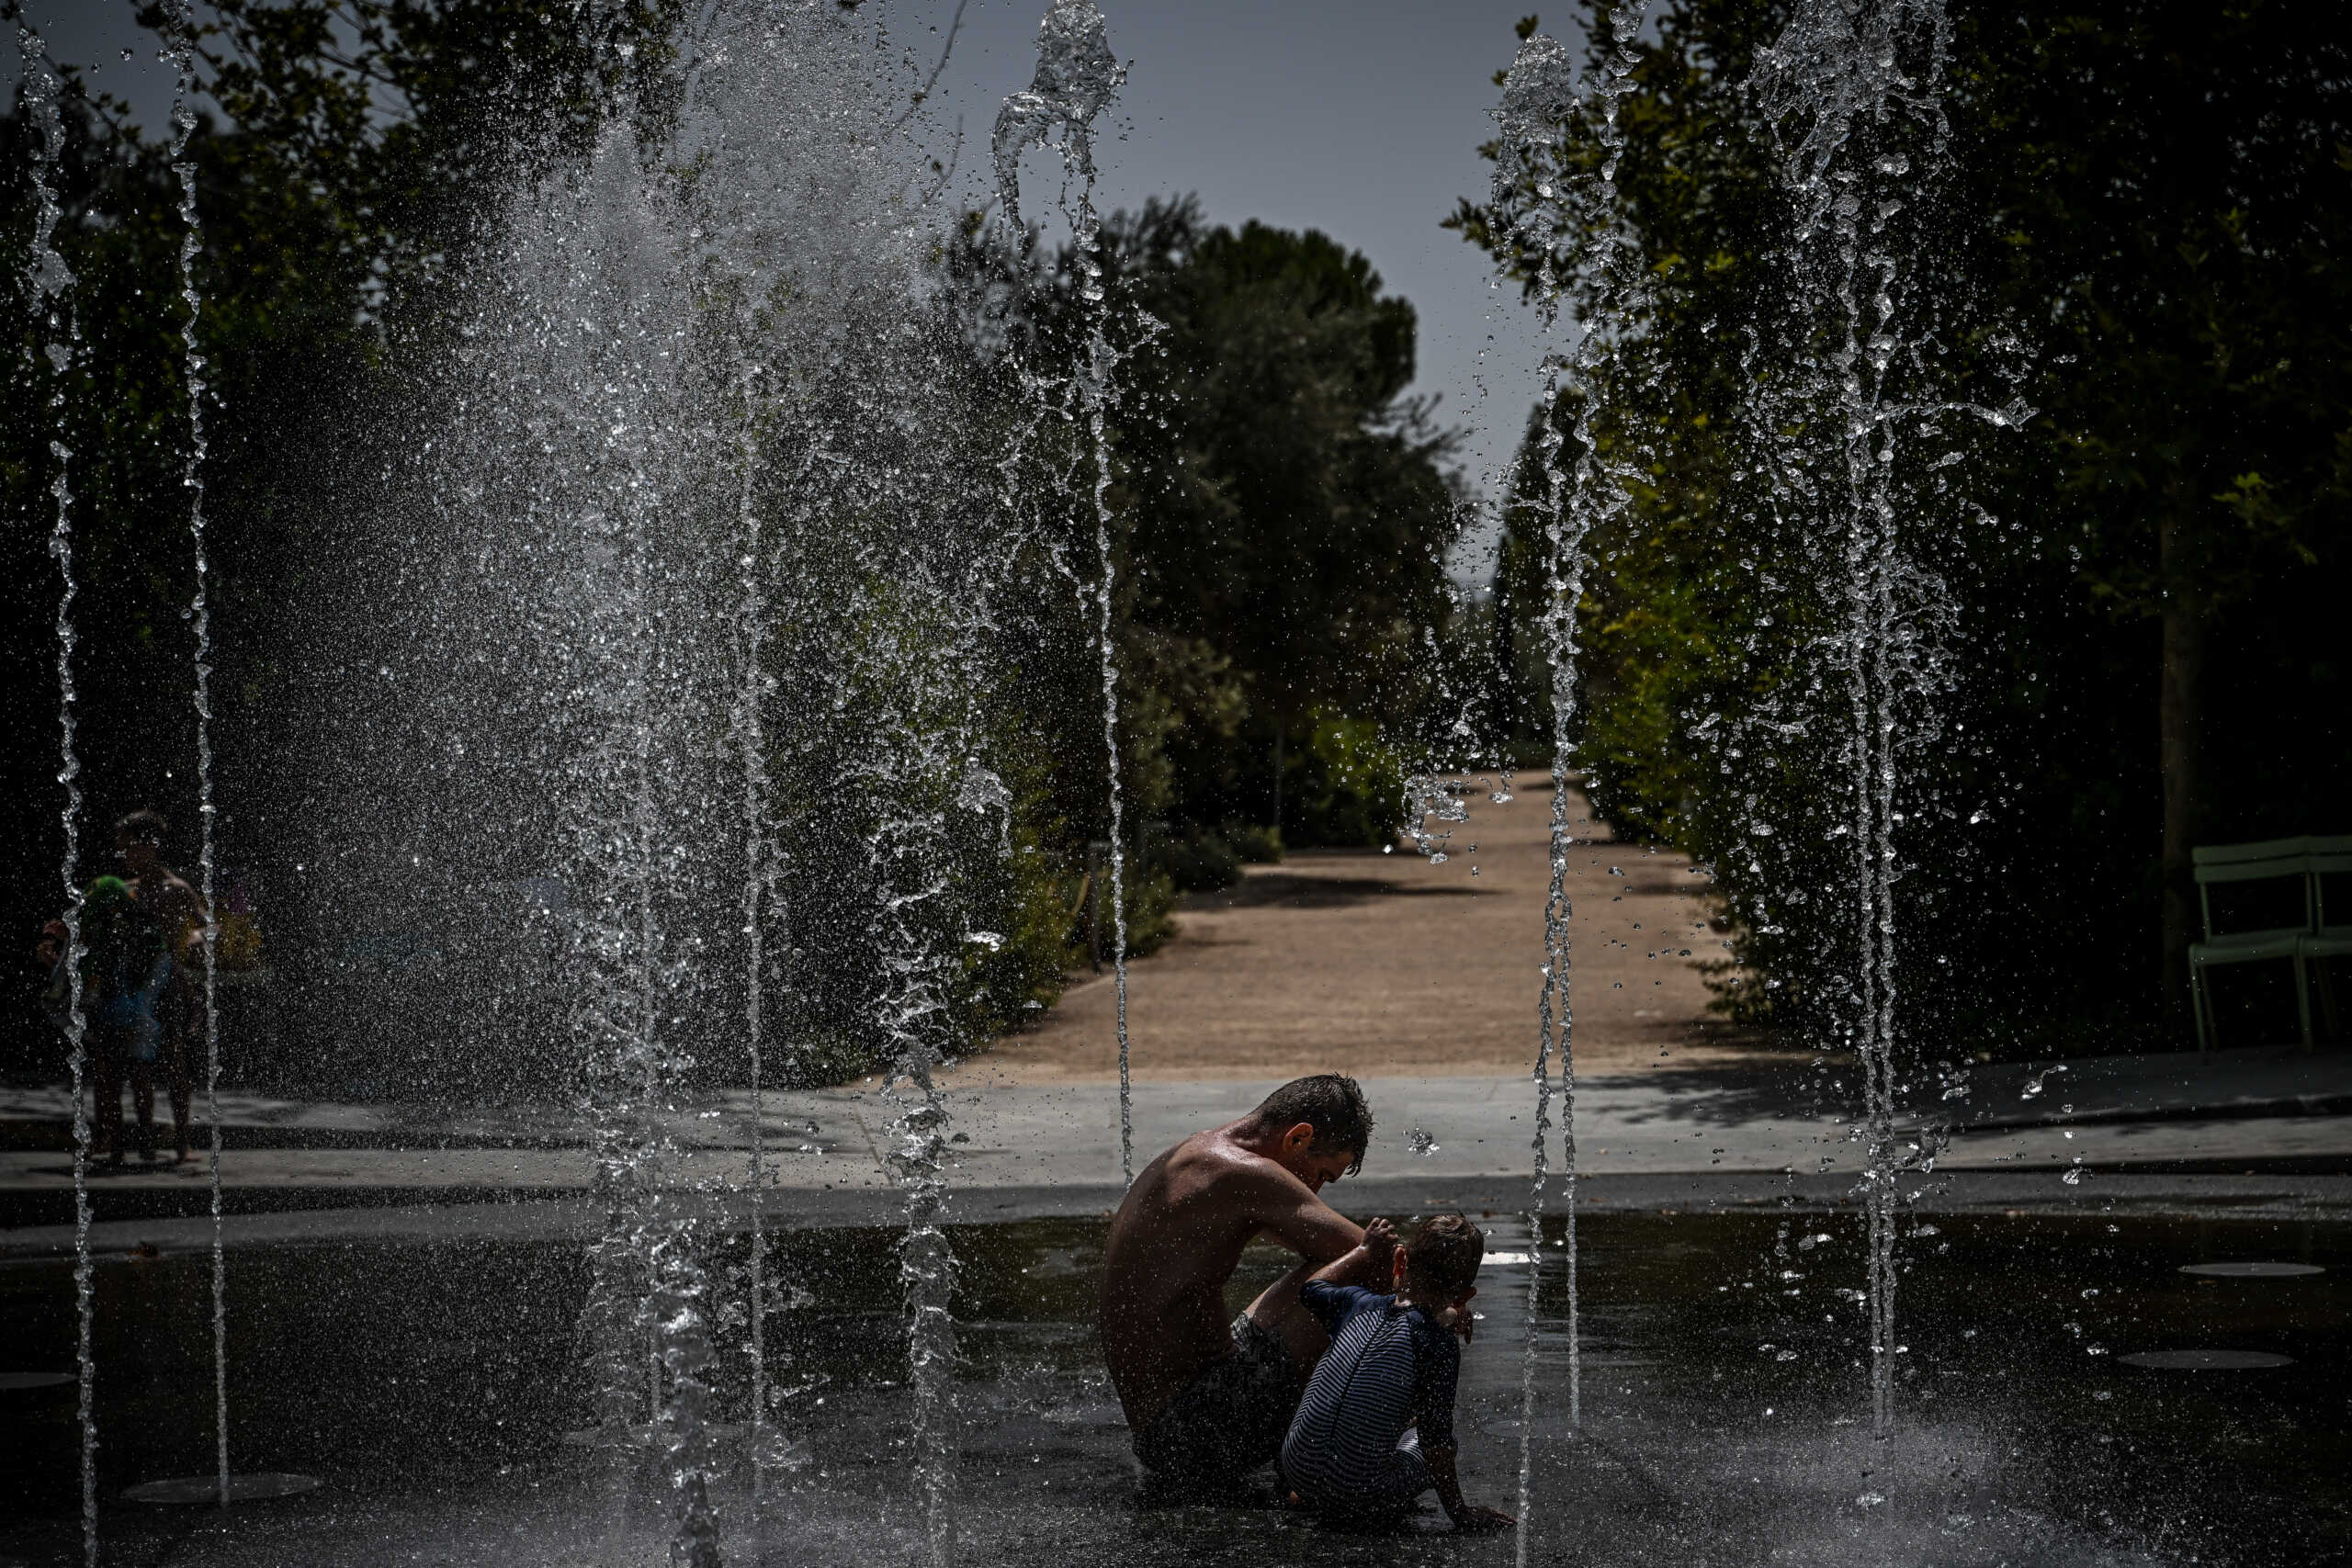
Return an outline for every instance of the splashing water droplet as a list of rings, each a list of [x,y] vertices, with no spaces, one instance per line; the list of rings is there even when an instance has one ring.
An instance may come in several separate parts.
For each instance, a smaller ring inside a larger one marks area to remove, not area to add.
[[[2069,1067],[2062,1064],[2053,1066],[2029,1078],[2020,1094],[2020,1099],[2029,1100],[2036,1098],[2044,1092],[2046,1079],[2053,1075],[2067,1072]]]
[[[1006,97],[992,134],[992,151],[999,192],[1011,223],[1020,225],[1019,160],[1027,148],[1045,143],[1059,126],[1066,168],[1091,183],[1093,176],[1092,125],[1125,78],[1108,42],[1103,15],[1092,0],[1057,0],[1040,25],[1037,64],[1031,86]],[[1090,282],[1089,300],[1100,300],[1100,287]]]

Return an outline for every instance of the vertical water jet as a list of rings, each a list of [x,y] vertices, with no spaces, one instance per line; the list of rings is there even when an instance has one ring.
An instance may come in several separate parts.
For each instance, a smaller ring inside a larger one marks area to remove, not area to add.
[[[740,550],[740,672],[734,738],[742,758],[744,832],[743,937],[745,942],[745,1026],[751,1096],[747,1185],[751,1195],[749,1280],[749,1528],[756,1554],[763,1498],[765,1385],[763,1222],[763,987],[765,892],[773,874],[769,863],[768,827],[771,814],[765,728],[761,716],[772,685],[764,668],[767,602],[760,579],[764,541],[756,491],[757,452],[752,418],[756,373],[748,370],[743,378],[742,430],[739,445],[741,483],[739,503]]]
[[[1758,55],[1756,85],[1760,105],[1786,143],[1782,179],[1792,215],[1797,334],[1812,345],[1810,384],[1799,388],[1838,477],[1823,520],[1840,561],[1837,646],[1844,693],[1854,961],[1846,1031],[1861,1064],[1872,1423],[1882,1435],[1891,1427],[1894,1393],[1897,1179],[1910,1163],[1897,1147],[1896,804],[1905,705],[1917,693],[1917,657],[1905,599],[1922,576],[1903,547],[1895,464],[1904,419],[1923,411],[1901,385],[1912,330],[1903,317],[1914,284],[1904,269],[1915,260],[1893,220],[1919,204],[1909,150],[1921,140],[1930,176],[1950,136],[1939,97],[1951,33],[1941,0],[1804,0],[1775,43]]]
[[[189,148],[196,123],[195,26],[188,0],[177,0],[165,52],[175,72],[170,162],[179,189],[178,212],[183,230],[177,258],[180,290],[187,312],[182,324],[183,384],[188,405],[189,445],[181,481],[187,492],[195,585],[189,614],[194,639],[194,676],[199,831],[198,891],[205,920],[201,931],[206,1111],[209,1127],[207,1174],[211,1224],[210,1247],[216,1465],[220,1506],[230,1503],[229,1429],[226,1366],[225,1258],[222,1229],[220,1016],[217,978],[219,923],[216,912],[216,803],[214,799],[209,558],[203,466],[207,452],[202,404],[208,389],[207,364],[197,336],[202,301],[194,273],[203,237],[197,204],[198,169]]]
[[[972,564],[910,549],[888,585],[870,584],[849,619],[870,629],[859,641],[849,676],[855,690],[879,697],[864,754],[853,766],[883,810],[867,840],[875,905],[870,927],[886,976],[876,1011],[892,1059],[888,1089],[902,1108],[890,1125],[886,1159],[906,1198],[906,1228],[900,1242],[900,1280],[908,1310],[909,1382],[914,1403],[911,1441],[926,1561],[935,1568],[953,1562],[956,1542],[954,1506],[956,1404],[953,1382],[959,1353],[951,1302],[960,1265],[946,1235],[950,1111],[936,1075],[963,944],[981,938],[962,931],[951,816],[957,810],[985,811],[1011,797],[969,750],[979,730],[972,685],[959,678],[973,663],[990,581],[971,584]]]
[[[1532,1526],[1534,1414],[1553,1084],[1556,1007],[1564,998],[1566,937],[1563,918],[1566,837],[1563,679],[1557,637],[1551,637],[1566,585],[1562,577],[1567,518],[1555,412],[1568,367],[1556,348],[1545,354],[1536,426],[1540,466],[1545,481],[1546,599],[1544,614],[1555,709],[1545,953],[1539,995],[1532,1177],[1526,1221],[1531,1237],[1521,1361],[1516,1561],[1524,1568]],[[1545,334],[1556,332],[1562,301],[1558,273],[1561,235],[1558,217],[1542,198],[1547,164],[1556,162],[1564,127],[1577,104],[1573,61],[1558,40],[1539,33],[1524,40],[1507,75],[1498,118],[1503,136],[1490,199],[1509,218],[1516,243],[1536,250],[1536,303]],[[1523,202],[1522,181],[1538,199]]]
[[[675,1124],[687,1112],[703,987],[698,954],[718,934],[695,923],[722,897],[716,841],[707,855],[696,813],[722,796],[725,707],[709,714],[701,630],[714,615],[729,550],[719,514],[703,535],[697,474],[734,466],[696,447],[707,423],[694,396],[690,270],[670,231],[658,174],[641,164],[633,125],[608,126],[582,164],[517,191],[502,220],[497,266],[477,283],[432,482],[469,502],[458,525],[495,521],[504,536],[465,543],[481,581],[432,610],[454,635],[515,646],[515,703],[477,722],[525,723],[556,783],[534,834],[560,886],[561,989],[580,1112],[589,1130],[603,1230],[593,1249],[590,1313],[599,1432],[616,1450],[648,1452],[662,1464],[678,1562],[716,1563],[709,1299],[695,1194]],[[469,715],[486,694],[460,688],[450,699]],[[460,668],[487,666],[477,642]],[[468,856],[515,851],[461,845]]]
[[[1122,1184],[1133,1183],[1134,1149],[1126,962],[1127,932],[1125,895],[1124,806],[1118,741],[1118,672],[1113,626],[1114,563],[1107,498],[1110,460],[1105,418],[1112,354],[1102,325],[1100,266],[1094,232],[1091,175],[1080,208],[1088,226],[1079,250],[1080,265],[1090,276],[1089,288],[1097,304],[1090,326],[1084,400],[1095,471],[1092,498],[1096,522],[1098,626],[1108,798],[1109,870],[1113,909],[1114,1002],[1119,1091]]]
[[[1598,68],[1588,90],[1579,91],[1574,58],[1558,40],[1539,33],[1525,39],[1507,76],[1498,118],[1503,131],[1488,212],[1510,233],[1510,249],[1532,273],[1532,295],[1546,335],[1556,333],[1572,288],[1582,291],[1586,315],[1572,350],[1547,353],[1533,437],[1544,491],[1535,502],[1544,526],[1545,598],[1543,619],[1551,683],[1553,751],[1544,981],[1539,996],[1534,1158],[1528,1222],[1532,1238],[1527,1323],[1521,1371],[1521,1506],[1532,1507],[1532,1425],[1554,1062],[1557,1062],[1562,1134],[1569,1419],[1581,1426],[1581,1336],[1576,1203],[1575,1089],[1567,853],[1573,840],[1568,813],[1569,755],[1574,737],[1576,634],[1588,536],[1626,507],[1625,458],[1603,454],[1595,412],[1621,391],[1609,376],[1621,344],[1634,329],[1642,297],[1640,270],[1611,213],[1617,164],[1623,147],[1617,101],[1633,88],[1634,42],[1647,12],[1646,0],[1610,8],[1605,39],[1596,39]],[[1573,399],[1576,458],[1565,465],[1564,400]],[[1594,149],[1579,149],[1576,139],[1597,109]],[[1529,1523],[1522,1517],[1518,1551],[1524,1562]]]
[[[1031,87],[1007,96],[993,130],[991,148],[999,194],[1015,236],[1021,233],[1019,159],[1032,146],[1051,143],[1059,152],[1066,175],[1078,183],[1076,204],[1063,197],[1087,327],[1084,364],[1077,377],[1078,405],[1086,424],[1092,467],[1091,498],[1097,559],[1092,594],[1102,697],[1114,943],[1114,976],[1123,1183],[1132,1183],[1134,1168],[1125,891],[1124,797],[1118,742],[1118,671],[1114,637],[1114,561],[1108,491],[1112,475],[1107,418],[1116,400],[1115,376],[1120,356],[1107,333],[1108,302],[1100,254],[1100,219],[1094,206],[1093,124],[1124,83],[1125,73],[1109,46],[1103,15],[1092,0],[1056,0],[1040,25],[1037,65]]]
[[[59,468],[49,488],[54,511],[49,549],[61,575],[56,621],[59,697],[62,856],[61,877],[66,898],[66,994],[63,1023],[68,1042],[74,1114],[77,1406],[84,1558],[87,1568],[96,1568],[98,1558],[96,1464],[96,1440],[88,1168],[92,1131],[84,1090],[88,1070],[86,999],[84,982],[83,890],[78,874],[81,793],[73,660],[78,638],[73,612],[79,587],[74,574],[71,451],[62,440],[66,378],[79,349],[79,331],[72,290],[77,280],[53,243],[62,208],[51,177],[65,147],[58,100],[62,87],[40,35],[19,17],[16,37],[25,74],[23,93],[38,132],[30,173],[37,203],[28,281],[43,310],[44,354],[51,369],[49,454]]]

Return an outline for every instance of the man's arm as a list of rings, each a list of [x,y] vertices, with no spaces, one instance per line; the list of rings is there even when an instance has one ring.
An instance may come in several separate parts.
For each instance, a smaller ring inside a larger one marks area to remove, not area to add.
[[[1317,1269],[1332,1263],[1363,1246],[1365,1232],[1323,1202],[1314,1190],[1286,1171],[1266,1161],[1268,1169],[1260,1179],[1261,1190],[1252,1194],[1250,1219]]]
[[[1301,1292],[1310,1274],[1345,1283],[1359,1282],[1365,1261],[1363,1231],[1323,1203],[1309,1187],[1269,1161],[1244,1202],[1244,1214],[1261,1231],[1269,1233],[1305,1259],[1261,1293],[1247,1311],[1251,1320],[1280,1334],[1301,1366],[1311,1366],[1329,1342],[1323,1325],[1301,1303]]]
[[[157,906],[158,921],[172,946],[172,956],[182,964],[202,958],[204,931],[208,923],[205,905],[198,890],[180,877],[166,874]]]

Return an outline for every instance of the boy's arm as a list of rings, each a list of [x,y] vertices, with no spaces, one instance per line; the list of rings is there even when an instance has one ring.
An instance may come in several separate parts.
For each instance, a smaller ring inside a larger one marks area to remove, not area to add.
[[[1442,1505],[1458,1530],[1486,1530],[1512,1525],[1511,1517],[1488,1508],[1472,1506],[1464,1501],[1458,1483],[1453,1415],[1457,1390],[1461,1352],[1449,1335],[1431,1322],[1417,1330],[1416,1424]]]
[[[1441,1447],[1426,1448],[1421,1450],[1433,1476],[1439,1499],[1457,1530],[1484,1530],[1509,1527],[1516,1522],[1511,1516],[1491,1508],[1468,1505],[1462,1493],[1456,1472],[1456,1450],[1450,1444]]]
[[[1390,1281],[1393,1274],[1393,1257],[1397,1238],[1393,1222],[1385,1218],[1374,1218],[1364,1229],[1362,1242],[1309,1276],[1313,1280],[1333,1284],[1351,1284],[1375,1290]]]

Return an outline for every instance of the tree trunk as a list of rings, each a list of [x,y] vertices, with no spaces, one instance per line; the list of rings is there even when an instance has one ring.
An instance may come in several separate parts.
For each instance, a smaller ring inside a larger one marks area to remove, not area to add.
[[[1511,604],[1502,589],[1498,572],[1494,600],[1495,628],[1492,645],[1493,670],[1491,674],[1493,697],[1489,716],[1495,743],[1507,755],[1518,739],[1521,727],[1515,618]]]
[[[1279,843],[1283,819],[1283,795],[1284,755],[1285,725],[1277,721],[1273,754],[1273,794],[1272,828]]]
[[[2193,1044],[2196,1027],[2190,1009],[2188,951],[2201,927],[2191,855],[2202,802],[2199,762],[2199,700],[2206,626],[2202,599],[2189,584],[2188,524],[2175,495],[2160,525],[2160,577],[2164,587],[2159,704],[2159,758],[2163,788],[2162,907],[2163,976],[2166,1028],[2175,1046]]]

